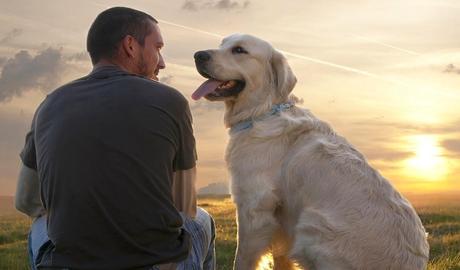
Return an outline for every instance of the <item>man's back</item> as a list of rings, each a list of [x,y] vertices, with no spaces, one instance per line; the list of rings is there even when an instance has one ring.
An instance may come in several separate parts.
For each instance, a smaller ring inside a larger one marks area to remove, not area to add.
[[[181,229],[182,219],[174,207],[171,194],[172,176],[174,170],[184,170],[194,167],[196,157],[192,132],[190,114],[186,100],[176,91],[158,83],[129,74],[113,66],[99,67],[88,76],[73,82],[55,91],[43,102],[36,114],[34,139],[36,154],[36,164],[41,184],[41,197],[48,214],[48,233],[53,245],[44,248],[40,266],[62,266],[81,269],[119,269],[145,266],[167,262],[183,260],[187,255],[189,247],[189,235]],[[34,169],[31,147],[26,147],[22,154],[24,164]]]

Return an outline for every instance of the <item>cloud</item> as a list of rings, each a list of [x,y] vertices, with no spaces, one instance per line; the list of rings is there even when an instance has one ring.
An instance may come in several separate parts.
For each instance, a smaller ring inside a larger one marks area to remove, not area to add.
[[[186,0],[183,6],[182,5],[182,9],[190,11],[199,11],[205,9],[223,10],[227,11],[234,10],[243,9],[247,8],[250,4],[250,1],[247,0],[243,2],[234,1],[230,0],[206,1],[206,2],[199,0]]]
[[[449,73],[455,73],[460,74],[460,68],[457,67],[453,64],[449,64],[444,71],[444,72]]]
[[[365,128],[377,129],[381,130],[383,128],[387,129],[392,128],[405,132],[415,132],[427,134],[432,134],[455,133],[460,132],[460,118],[454,121],[443,125],[428,125],[430,124],[423,125],[419,125],[410,123],[402,122],[392,122],[380,121],[379,119],[375,119],[372,121],[358,121],[351,123],[354,125],[361,126]]]
[[[219,9],[225,9],[229,10],[231,9],[240,8],[240,4],[242,8],[246,8],[249,4],[250,3],[249,1],[245,1],[245,2],[241,4],[235,1],[225,0],[220,0],[214,5]]]
[[[73,61],[82,61],[87,62],[85,61],[90,61],[90,59],[89,54],[85,51],[84,51],[70,55],[66,57],[66,60]]]
[[[161,76],[159,79],[159,80],[161,83],[170,85],[172,83],[174,76],[170,75],[164,75],[166,76]]]
[[[0,103],[9,101],[14,97],[20,97],[24,92],[32,90],[39,90],[48,92],[58,85],[62,72],[65,67],[65,60],[62,56],[61,49],[48,48],[39,52],[36,56],[32,56],[28,51],[24,50],[19,51],[14,57],[7,60],[3,67],[0,77]]]
[[[9,32],[0,40],[0,44],[4,44],[8,43],[13,39],[22,34],[23,30],[18,28],[14,28]]]
[[[450,151],[460,155],[460,139],[449,139],[451,140],[446,140],[442,142],[442,146],[446,149]]]
[[[198,11],[198,8],[196,3],[192,1],[188,0],[187,0],[182,7],[182,9],[192,11]]]
[[[363,148],[361,149],[365,156],[367,160],[374,160],[391,161],[395,161],[408,159],[408,158],[413,156],[414,154],[413,152],[405,151],[399,151],[392,149],[388,149],[381,147],[380,147],[377,152],[375,148]]]

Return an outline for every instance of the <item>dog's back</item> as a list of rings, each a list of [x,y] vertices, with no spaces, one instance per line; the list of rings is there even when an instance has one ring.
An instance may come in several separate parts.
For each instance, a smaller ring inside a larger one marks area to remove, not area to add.
[[[297,136],[288,140],[294,143],[286,155],[281,179],[285,211],[289,212],[288,217],[293,217],[296,221],[290,223],[293,228],[288,228],[294,241],[291,254],[293,258],[312,269],[425,269],[428,258],[428,247],[425,231],[418,216],[408,201],[397,192],[386,179],[368,165],[364,157],[343,138],[334,133],[327,124],[317,119],[307,111],[298,110],[287,118],[290,131],[284,136]],[[294,119],[299,124],[298,133],[292,125]]]

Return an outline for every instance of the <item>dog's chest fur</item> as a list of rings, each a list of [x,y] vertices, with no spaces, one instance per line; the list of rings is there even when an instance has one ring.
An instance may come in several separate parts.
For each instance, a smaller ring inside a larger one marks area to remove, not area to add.
[[[263,194],[267,192],[272,192],[275,194],[282,192],[283,184],[282,166],[286,156],[291,149],[293,144],[297,138],[295,130],[300,128],[299,135],[305,136],[305,131],[310,129],[310,124],[305,119],[312,120],[305,117],[306,112],[298,109],[293,109],[292,111],[254,124],[253,128],[231,135],[230,139],[226,152],[226,160],[232,179],[231,183],[233,199],[238,203],[238,198],[242,196],[254,196],[254,194]]]
[[[262,192],[265,190],[269,190],[273,191],[279,188],[281,162],[287,150],[285,142],[282,142],[285,138],[279,138],[267,140],[251,138],[249,134],[238,135],[231,139],[226,152],[226,159],[232,179],[232,195]]]

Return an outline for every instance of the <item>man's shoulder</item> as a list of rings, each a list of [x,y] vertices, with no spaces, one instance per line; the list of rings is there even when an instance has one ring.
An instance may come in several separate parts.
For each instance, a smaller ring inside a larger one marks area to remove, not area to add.
[[[163,102],[171,102],[175,104],[188,104],[188,102],[181,92],[172,87],[159,82],[148,79],[144,77],[131,74],[122,74],[124,75],[111,77],[113,80],[109,83],[102,86],[96,82],[98,79],[91,78],[91,76],[85,76],[72,81],[59,87],[48,95],[48,97],[58,96],[65,93],[79,88],[83,89],[94,88],[105,88],[109,91],[119,90],[120,91],[125,91],[131,95],[135,94],[148,101],[152,99],[156,100],[160,100]]]
[[[189,105],[188,101],[184,95],[176,89],[172,87],[159,82],[142,77],[135,76],[131,76],[124,79],[123,86],[126,86],[124,92],[123,97],[126,93],[130,98],[130,106],[136,106],[140,105],[148,110],[143,111],[144,115],[147,116],[151,113],[158,114],[159,111],[166,114],[174,120],[179,122],[188,121],[191,117]]]
[[[132,76],[127,79],[126,83],[136,91],[140,92],[143,98],[146,98],[146,102],[151,99],[163,102],[169,104],[177,106],[183,106],[188,105],[188,101],[181,92],[176,89],[172,87],[159,82],[148,79],[142,77]]]
[[[126,78],[130,81],[127,83],[132,83],[139,87],[140,87],[146,90],[150,90],[154,89],[160,91],[158,92],[163,93],[169,95],[173,98],[185,98],[178,90],[172,87],[157,81],[151,80],[144,77],[137,76],[133,75]]]
[[[73,89],[77,87],[83,82],[87,80],[88,80],[89,76],[84,76],[79,78],[78,78],[63,84],[54,89],[55,90],[50,91],[46,98],[48,99],[56,97],[61,95],[69,90]]]

